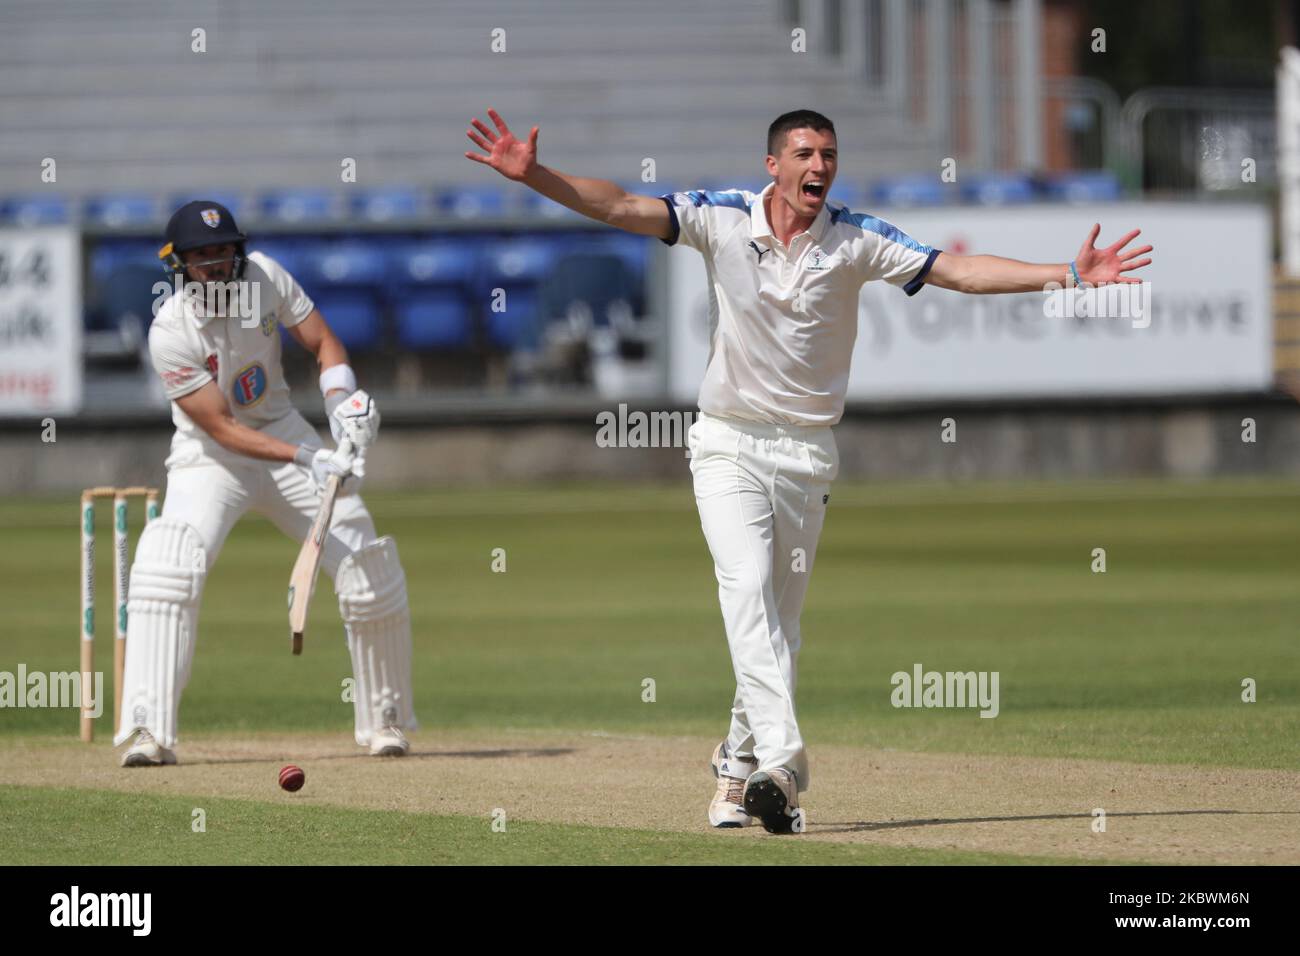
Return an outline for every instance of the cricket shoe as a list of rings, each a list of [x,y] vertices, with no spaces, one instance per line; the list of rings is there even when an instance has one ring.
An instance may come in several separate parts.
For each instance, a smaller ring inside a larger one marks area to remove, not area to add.
[[[780,834],[805,832],[805,813],[798,805],[798,793],[796,777],[792,772],[783,768],[776,768],[768,771],[757,771],[748,778],[743,791],[743,806],[745,811],[758,819],[769,833]]]
[[[717,781],[717,788],[709,806],[709,821],[714,828],[739,828],[751,825],[754,818],[741,806],[746,780],[757,764],[752,761],[743,761],[731,756],[724,741],[715,748],[711,758],[711,769]]]
[[[160,745],[148,731],[140,730],[129,748],[123,753],[121,767],[134,767],[172,765],[177,763],[176,757],[173,751]]]
[[[400,729],[393,726],[387,726],[372,735],[369,746],[369,752],[372,756],[389,757],[399,757],[407,755],[411,746]]]

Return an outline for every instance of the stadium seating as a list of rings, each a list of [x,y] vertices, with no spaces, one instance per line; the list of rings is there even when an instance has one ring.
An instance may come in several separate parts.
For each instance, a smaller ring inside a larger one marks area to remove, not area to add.
[[[469,302],[463,295],[447,287],[434,286],[429,288],[413,289],[400,298],[395,308],[395,317],[399,346],[415,351],[466,349],[474,344],[473,318]]]
[[[93,245],[89,254],[89,272],[92,282],[104,282],[118,267],[129,264],[149,267],[157,278],[166,278],[167,273],[157,253],[162,244],[160,237],[158,240],[138,239],[121,239],[101,241]]]
[[[523,237],[515,236],[491,243],[486,247],[480,283],[476,291],[483,304],[488,343],[497,348],[532,350],[538,345],[545,316],[540,314],[539,287],[555,263],[560,246],[554,237]],[[494,289],[503,289],[505,296],[505,311],[492,310]]]
[[[386,259],[376,244],[355,239],[333,242],[305,243],[298,249],[296,277],[324,315],[346,347],[362,351],[375,349],[384,342],[385,333],[381,303],[384,294]]]
[[[1027,175],[1011,173],[1003,174],[968,174],[961,177],[958,185],[964,200],[982,205],[1000,205],[1018,203],[1030,203],[1038,200],[1037,190],[1033,179]]]
[[[60,195],[53,194],[45,196],[36,195],[24,196],[12,196],[0,202],[0,223],[27,227],[68,223],[73,221],[72,205],[66,197]]]
[[[298,189],[268,192],[262,195],[260,201],[260,213],[268,220],[274,223],[293,225],[332,220],[340,215],[340,199],[334,192],[324,189]]]
[[[355,239],[347,239],[334,242],[307,243],[301,246],[298,279],[312,291],[324,287],[364,287],[378,290],[385,281],[386,258],[375,242]]]
[[[400,186],[363,190],[352,195],[349,208],[352,216],[362,222],[379,223],[414,219],[428,215],[430,208],[425,194],[418,189]]]
[[[254,234],[248,244],[249,251],[259,251],[270,257],[301,281],[301,274],[305,265],[306,250],[313,242],[290,236],[275,236],[263,239]]]
[[[739,163],[759,150],[775,104],[814,103],[836,121],[842,153],[870,157],[875,169],[903,172],[935,156],[934,141],[905,106],[871,94],[834,60],[816,55],[787,57],[778,77],[753,70],[790,36],[774,5],[742,0],[661,0],[654,4],[586,4],[579,23],[541,10],[533,0],[480,0],[472,4],[400,3],[400,17],[365,4],[263,0],[222,6],[221,24],[207,24],[214,52],[198,57],[175,38],[194,29],[193,12],[178,6],[76,2],[70,10],[30,1],[9,15],[0,79],[11,101],[0,165],[0,195],[31,191],[28,156],[59,156],[60,189],[106,192],[154,191],[167,196],[201,185],[214,191],[328,189],[434,184],[477,186],[490,182],[491,172],[462,158],[467,120],[492,103],[522,134],[536,121],[547,164],[607,178],[634,177],[650,155],[662,180],[732,179]],[[485,24],[511,24],[509,56],[483,56]],[[340,158],[356,159],[358,184],[340,188]],[[74,174],[79,169],[94,169],[93,187]]]
[[[394,242],[387,246],[387,267],[398,342],[402,348],[417,350],[469,348],[475,341],[473,318],[476,310],[473,293],[475,270],[482,254],[479,243],[467,236],[439,240]]]
[[[144,225],[155,225],[160,228],[165,221],[161,203],[155,194],[122,194],[94,196],[87,199],[83,208],[83,221],[92,225],[114,228],[130,227]]]
[[[512,210],[516,201],[515,197],[508,198],[503,187],[493,184],[489,186],[461,187],[439,191],[435,197],[435,204],[438,211],[444,215],[462,219],[488,218],[501,216]]]
[[[1080,171],[1050,177],[1046,183],[1045,195],[1050,199],[1075,203],[1117,201],[1122,198],[1121,189],[1118,179],[1111,173],[1106,171]]]
[[[595,326],[610,325],[611,310],[620,307],[630,313],[635,311],[639,290],[632,270],[621,257],[614,253],[570,252],[561,257],[540,288],[541,313],[548,320],[566,316],[576,307],[586,307]]]
[[[345,347],[351,351],[366,352],[378,348],[384,341],[384,328],[381,308],[373,291],[365,288],[332,288],[311,295],[315,304]]]
[[[152,321],[154,300],[160,295],[155,290],[155,284],[168,280],[158,267],[134,263],[124,263],[116,266],[98,287],[98,294],[92,299],[88,314],[88,328],[98,330],[118,330],[124,323],[135,322],[147,328]]]
[[[955,187],[951,184],[942,183],[934,173],[927,173],[885,178],[874,182],[867,191],[872,206],[897,207],[926,206],[940,205],[953,200],[956,196]]]

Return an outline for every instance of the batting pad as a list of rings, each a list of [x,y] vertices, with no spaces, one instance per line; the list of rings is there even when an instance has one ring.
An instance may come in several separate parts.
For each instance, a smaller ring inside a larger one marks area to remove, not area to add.
[[[383,537],[343,559],[335,579],[341,615],[346,626],[356,685],[354,705],[356,742],[367,746],[374,731],[389,725],[404,729],[414,729],[418,726],[413,711],[411,680],[412,639],[406,585],[395,542],[391,537]]]
[[[159,518],[148,524],[139,539],[129,581],[128,630],[120,726],[113,744],[122,745],[138,728],[148,730],[162,747],[173,748],[176,742],[180,696],[189,679],[196,637],[198,606],[206,571],[206,556],[200,536],[189,524],[171,519]]]

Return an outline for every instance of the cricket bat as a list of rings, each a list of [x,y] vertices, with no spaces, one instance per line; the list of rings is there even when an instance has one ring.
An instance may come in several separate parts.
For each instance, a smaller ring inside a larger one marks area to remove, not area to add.
[[[301,655],[309,606],[318,577],[325,539],[329,532],[336,499],[342,479],[332,474],[327,481],[318,513],[307,538],[301,548],[291,574],[288,591],[288,603],[293,655]],[[352,450],[351,443],[344,439],[338,446],[348,452]]]

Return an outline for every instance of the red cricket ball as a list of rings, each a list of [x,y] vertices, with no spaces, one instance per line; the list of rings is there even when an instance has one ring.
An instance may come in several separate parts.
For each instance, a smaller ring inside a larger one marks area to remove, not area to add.
[[[305,773],[301,768],[295,765],[287,765],[279,772],[279,785],[283,789],[292,793],[302,788],[305,782]]]

